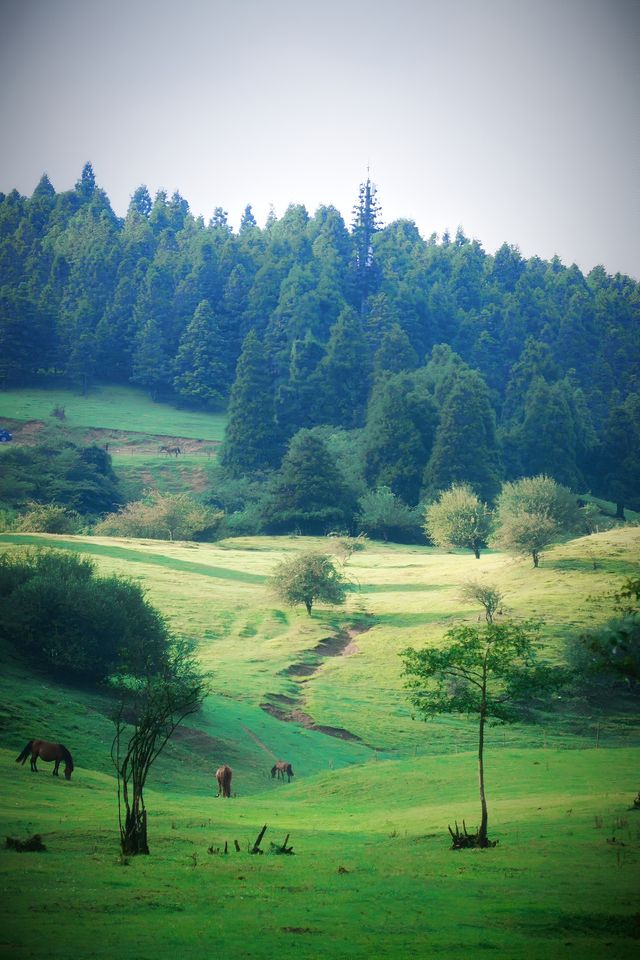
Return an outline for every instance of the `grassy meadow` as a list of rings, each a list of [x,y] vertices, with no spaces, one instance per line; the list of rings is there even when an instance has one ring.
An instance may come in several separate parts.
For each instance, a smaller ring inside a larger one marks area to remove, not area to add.
[[[200,492],[210,486],[210,471],[215,459],[217,448],[223,437],[226,417],[223,413],[207,413],[153,402],[143,390],[125,386],[95,385],[87,395],[65,388],[20,388],[0,391],[0,425],[9,428],[19,443],[35,443],[42,425],[63,426],[66,434],[80,444],[93,443],[107,447],[127,498],[137,498],[147,489],[156,489],[166,493],[189,491]],[[181,453],[177,456],[163,452],[161,446],[180,446]],[[60,421],[52,415],[56,408],[64,411],[64,420]]]
[[[344,567],[354,586],[344,608],[314,607],[313,616],[281,606],[267,589],[266,578],[281,557],[312,547],[332,550],[330,538],[244,538],[210,544],[16,534],[0,535],[0,550],[42,544],[87,553],[103,573],[121,573],[139,580],[175,631],[196,637],[203,664],[212,671],[213,692],[198,717],[190,718],[151,772],[147,798],[151,856],[124,863],[119,859],[115,784],[110,763],[110,704],[103,695],[33,674],[8,650],[0,679],[3,831],[13,837],[42,833],[47,854],[4,852],[0,860],[3,914],[0,937],[10,956],[36,958],[57,956],[144,958],[223,956],[265,959],[289,948],[300,958],[437,956],[474,959],[490,952],[507,958],[630,957],[637,955],[640,812],[629,809],[639,788],[640,722],[623,700],[598,709],[573,704],[545,716],[541,725],[490,729],[486,765],[491,837],[500,842],[490,851],[451,852],[446,825],[464,819],[471,828],[478,820],[475,725],[462,718],[443,718],[428,724],[412,719],[397,654],[407,646],[440,641],[453,621],[478,619],[480,611],[459,601],[460,583],[478,575],[498,583],[505,595],[504,615],[542,618],[545,655],[560,661],[579,630],[611,615],[610,591],[640,568],[640,528],[624,527],[556,546],[544,554],[539,569],[496,552],[446,554],[429,548],[370,543]],[[52,779],[45,763],[38,776],[12,762],[26,741],[35,735],[64,741],[77,765],[71,782]],[[234,768],[232,800],[215,799],[213,773],[222,760]],[[290,784],[270,780],[269,770],[276,757],[290,760],[297,775]],[[250,856],[246,849],[266,822],[265,856]],[[280,843],[289,832],[295,856],[270,855],[269,841]]]

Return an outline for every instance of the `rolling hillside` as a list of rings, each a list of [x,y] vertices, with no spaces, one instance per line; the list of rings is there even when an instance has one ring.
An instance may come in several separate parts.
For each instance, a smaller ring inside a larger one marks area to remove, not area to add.
[[[9,652],[2,678],[3,829],[8,836],[44,835],[47,855],[4,853],[0,866],[5,897],[4,944],[20,945],[19,957],[62,956],[68,946],[55,938],[55,910],[73,911],[76,956],[199,957],[213,941],[232,956],[267,957],[289,945],[302,958],[364,956],[408,957],[427,943],[433,953],[477,957],[492,949],[514,958],[563,957],[573,948],[590,957],[632,957],[636,931],[632,892],[639,859],[636,813],[627,811],[637,787],[640,729],[622,703],[613,704],[608,716],[550,715],[542,727],[514,727],[491,733],[487,761],[492,835],[501,842],[495,850],[462,855],[448,851],[446,827],[455,818],[477,821],[474,727],[461,718],[424,724],[412,719],[400,673],[399,650],[441,635],[454,620],[479,615],[456,598],[462,580],[480,574],[501,584],[512,617],[545,616],[544,641],[549,656],[562,657],[564,638],[610,610],[592,601],[638,568],[640,530],[625,527],[551,549],[538,570],[499,554],[439,553],[431,549],[370,544],[345,567],[355,586],[344,610],[321,608],[312,616],[276,605],[264,582],[277,559],[309,547],[332,547],[329,540],[255,538],[212,545],[4,534],[0,550],[28,544],[86,552],[103,572],[118,572],[140,580],[176,631],[197,637],[202,660],[213,672],[214,693],[197,719],[181,731],[152,772],[148,801],[152,856],[123,867],[117,856],[115,788],[109,756],[112,729],[105,696],[32,674]],[[13,759],[34,734],[59,739],[71,746],[77,768],[70,783],[14,765]],[[250,857],[244,850],[267,822],[266,848],[291,833],[294,857]],[[234,769],[233,801],[214,800],[213,770],[224,759]],[[271,780],[268,770],[277,756],[292,760],[296,776],[290,785]],[[228,841],[233,855],[209,853]]]

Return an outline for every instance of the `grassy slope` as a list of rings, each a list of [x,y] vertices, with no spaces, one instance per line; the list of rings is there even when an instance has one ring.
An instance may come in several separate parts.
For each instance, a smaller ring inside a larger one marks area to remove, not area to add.
[[[202,413],[153,402],[144,391],[131,387],[109,385],[95,387],[85,396],[74,390],[45,388],[0,390],[0,417],[18,421],[47,419],[56,405],[65,409],[65,423],[72,427],[100,428],[156,435],[202,439],[214,441],[222,439],[225,419],[221,414]]]
[[[108,445],[114,467],[122,482],[125,494],[131,499],[141,496],[144,490],[151,488],[171,493],[192,490],[199,492],[210,486],[210,468],[215,459],[215,448],[222,440],[226,419],[225,415],[176,408],[167,404],[152,402],[144,391],[130,387],[108,385],[94,387],[86,397],[70,389],[17,389],[0,391],[0,426],[8,424],[18,438],[21,424],[27,421],[51,421],[52,410],[57,406],[65,409],[64,427],[77,443],[90,442]],[[177,458],[158,451],[172,437],[182,444],[182,454]]]
[[[120,867],[115,844],[115,793],[107,756],[111,733],[107,703],[84,691],[55,685],[10,661],[0,677],[3,779],[3,830],[13,836],[42,831],[51,853],[41,856],[4,852],[0,864],[4,901],[3,936],[17,958],[67,955],[70,927],[56,918],[55,909],[73,913],[74,953],[82,957],[199,957],[223,950],[231,957],[269,958],[288,946],[300,957],[409,957],[426,952],[449,957],[478,957],[493,949],[510,958],[563,957],[577,950],[589,958],[634,956],[634,885],[637,881],[640,814],[625,811],[637,790],[638,730],[632,726],[603,729],[599,750],[574,749],[594,742],[593,720],[549,725],[546,751],[539,728],[513,729],[492,736],[487,766],[492,834],[501,841],[494,851],[459,855],[447,851],[446,824],[455,817],[477,822],[474,728],[461,720],[425,725],[412,720],[402,688],[398,650],[442,635],[454,617],[476,617],[456,599],[459,582],[482,573],[499,581],[513,616],[545,615],[544,641],[549,655],[560,656],[563,635],[609,613],[586,598],[604,594],[639,567],[640,530],[628,527],[556,547],[545,556],[539,571],[500,555],[441,554],[425,548],[373,545],[352,558],[347,570],[359,585],[343,611],[320,609],[313,616],[277,607],[263,580],[282,554],[309,548],[307,539],[254,538],[207,546],[89,538],[2,536],[0,550],[19,542],[55,544],[91,553],[100,570],[139,577],[176,630],[199,636],[203,661],[213,669],[217,695],[160,762],[150,785],[152,858]],[[70,783],[32,774],[12,762],[25,740],[35,734],[62,739],[72,748],[79,769]],[[316,643],[365,614],[375,616],[375,627],[355,638],[358,654],[326,659],[318,673],[298,681],[283,672],[293,663],[312,659]],[[366,742],[352,743],[276,720],[259,708],[269,694],[302,695],[315,721],[347,728]],[[291,831],[296,857],[210,856],[206,848],[238,838],[244,847],[266,821],[274,841]],[[229,803],[212,799],[212,771],[223,758],[234,767],[237,799]],[[276,755],[292,760],[297,776],[291,785],[272,783],[267,771]],[[628,749],[603,749],[626,741]]]

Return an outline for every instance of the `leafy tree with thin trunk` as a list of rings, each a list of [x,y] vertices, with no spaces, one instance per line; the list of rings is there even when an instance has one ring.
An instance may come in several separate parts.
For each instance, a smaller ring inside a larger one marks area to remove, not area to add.
[[[149,854],[146,807],[144,792],[150,769],[181,722],[188,716],[198,710],[206,693],[206,677],[199,671],[191,646],[187,641],[174,641],[168,649],[161,670],[140,678],[123,675],[112,678],[112,684],[118,696],[118,705],[113,718],[115,727],[111,753],[117,776],[119,825],[121,850],[123,855]]]
[[[531,555],[534,567],[538,567],[541,552],[555,540],[579,528],[580,514],[576,499],[569,489],[547,476],[541,475],[534,477],[526,477],[512,483],[505,483],[498,498],[496,509],[496,533],[493,540],[496,546],[515,555]]]
[[[476,835],[454,836],[454,846],[493,846],[488,836],[488,808],[486,795],[484,760],[486,726],[493,723],[511,723],[531,717],[535,699],[556,689],[565,681],[565,672],[545,665],[537,660],[536,624],[508,621],[499,625],[491,622],[481,626],[458,625],[447,631],[443,648],[407,649],[401,654],[412,704],[425,720],[444,714],[461,714],[476,718],[478,725],[478,769],[481,812],[480,826]]]
[[[468,484],[453,484],[449,489],[441,493],[437,501],[428,505],[425,512],[424,527],[426,535],[437,546],[447,550],[454,546],[472,550],[478,560],[481,548],[485,546],[491,530],[492,515],[488,506],[480,500]]]
[[[479,603],[484,609],[486,622],[492,625],[494,616],[499,611],[504,596],[500,590],[490,583],[478,581],[468,581],[461,585],[460,598],[464,603]]]
[[[284,602],[292,606],[304,604],[309,616],[316,601],[339,605],[345,602],[348,585],[346,578],[335,568],[331,559],[328,555],[317,553],[305,553],[291,559],[283,561],[276,567],[270,579],[269,584],[273,592]]]

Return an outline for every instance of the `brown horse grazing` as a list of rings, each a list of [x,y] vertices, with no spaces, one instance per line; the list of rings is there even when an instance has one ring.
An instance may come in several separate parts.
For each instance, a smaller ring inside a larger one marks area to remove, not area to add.
[[[290,763],[278,760],[271,770],[271,774],[272,778],[278,777],[280,779],[284,780],[285,775],[287,776],[287,780],[289,783],[294,774],[292,767]]]
[[[40,740],[33,740],[28,742],[15,761],[24,764],[27,758],[31,753],[30,764],[32,772],[38,772],[36,763],[38,758],[48,762],[54,761],[53,775],[58,776],[58,770],[60,762],[64,762],[65,766],[64,774],[66,779],[70,780],[74,767],[73,761],[69,751],[64,745]]]
[[[216,777],[218,784],[218,798],[221,794],[225,798],[231,797],[231,790],[232,770],[226,763],[216,770]]]

